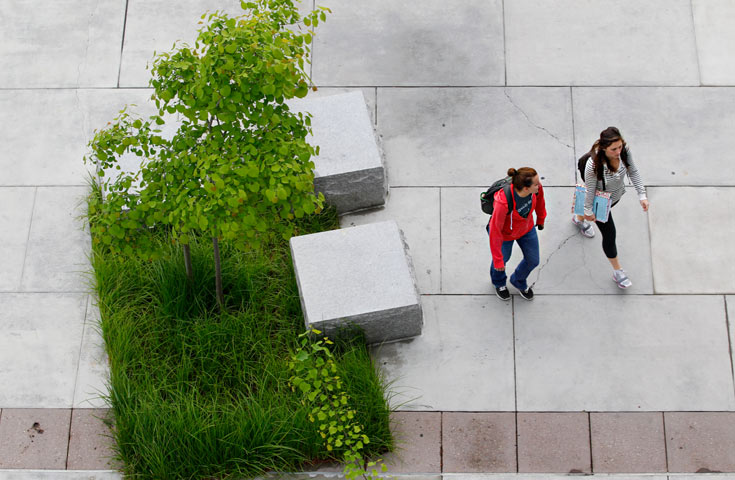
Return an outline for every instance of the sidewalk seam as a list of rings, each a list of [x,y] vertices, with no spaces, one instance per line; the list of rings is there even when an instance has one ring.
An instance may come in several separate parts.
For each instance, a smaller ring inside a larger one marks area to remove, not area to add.
[[[699,87],[704,86],[702,79],[702,72],[700,62],[700,56],[699,51],[697,31],[694,11],[693,0],[689,2],[691,20],[692,22],[692,29],[695,51],[695,55],[697,66],[698,77],[699,83]]]
[[[501,0],[501,13],[502,17],[503,39],[503,49],[504,71],[504,87],[508,87],[507,68],[507,46],[506,27],[505,4],[504,6],[505,1]]]
[[[587,411],[588,421],[588,433],[589,447],[590,469],[590,473],[594,475],[595,469],[594,471],[593,452],[592,437],[591,416],[591,412]]]
[[[78,377],[81,365],[82,357],[82,352],[87,325],[87,320],[89,312],[89,308],[91,301],[91,295],[87,294],[87,299],[85,303],[85,307],[83,319],[83,324],[82,333],[79,346],[78,356],[77,363],[77,367],[75,373],[74,383],[74,387],[72,395],[72,408],[75,408],[75,401],[76,391],[78,384]]]
[[[438,187],[439,193],[439,295],[443,294],[443,275],[442,242],[442,207],[443,187]]]
[[[65,462],[64,469],[68,471],[68,465],[70,449],[71,433],[72,428],[73,412],[73,408],[69,409],[69,429],[67,437],[67,445]],[[73,400],[72,402],[72,408],[73,406]]]
[[[667,435],[666,428],[665,413],[663,410],[661,413],[662,424],[663,428],[665,457],[666,468],[666,472],[669,472],[669,463],[668,452]]]
[[[727,295],[723,295],[724,306],[726,327],[728,343],[728,347],[729,357],[731,369],[731,376],[733,380],[733,392],[735,395],[735,365],[733,365],[733,348],[731,339],[731,335],[729,317],[728,307],[727,300]]]
[[[118,69],[117,84],[117,88],[120,88],[120,81],[121,75],[124,46],[126,31],[127,18],[128,14],[129,0],[126,0],[124,16],[123,25],[122,37],[121,42],[120,53],[120,57]]]
[[[518,422],[517,377],[516,341],[515,322],[515,310],[514,306],[515,301],[514,297],[511,297],[512,334],[513,358],[514,400],[515,443],[516,474],[520,472],[519,467]]]
[[[32,228],[32,224],[34,216],[36,200],[39,186],[35,186],[34,189],[33,200],[31,209],[31,213],[26,241],[26,244],[24,252],[23,264],[20,277],[18,288],[18,292],[22,292],[23,280],[29,247]]]

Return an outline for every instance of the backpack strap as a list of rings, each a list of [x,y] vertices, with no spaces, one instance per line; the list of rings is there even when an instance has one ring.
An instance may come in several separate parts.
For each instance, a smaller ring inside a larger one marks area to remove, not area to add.
[[[509,208],[508,209],[508,215],[510,215],[514,207],[513,195],[512,194],[510,184],[508,183],[503,187]]]
[[[603,163],[602,169],[602,173],[601,178],[597,178],[602,180],[603,191],[607,190],[606,189],[606,186],[604,176],[604,165]],[[591,156],[590,156],[587,161],[587,162],[591,161],[595,162],[594,161]],[[593,171],[594,169],[594,163],[593,165]],[[596,171],[596,175],[597,177],[597,173]],[[627,162],[626,165],[627,167]],[[583,179],[584,181],[584,176]]]

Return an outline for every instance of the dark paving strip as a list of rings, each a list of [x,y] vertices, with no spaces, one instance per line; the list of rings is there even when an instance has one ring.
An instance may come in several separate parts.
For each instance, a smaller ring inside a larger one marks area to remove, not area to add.
[[[735,472],[735,412],[425,412],[403,411],[392,414],[392,426],[398,451],[383,456],[390,473],[517,473],[610,474],[639,473],[646,474]],[[106,409],[21,409],[5,408],[0,410],[0,469],[116,470],[110,462],[112,448],[110,411]]]

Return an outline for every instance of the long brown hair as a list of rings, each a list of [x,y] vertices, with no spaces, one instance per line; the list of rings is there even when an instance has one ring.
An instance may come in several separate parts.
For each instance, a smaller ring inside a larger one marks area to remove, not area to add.
[[[512,177],[512,182],[515,190],[518,191],[522,190],[525,187],[531,187],[533,184],[533,179],[537,174],[536,170],[530,167],[522,167],[517,170],[513,168],[509,168],[507,172],[507,176]]]
[[[604,161],[610,171],[614,171],[611,164],[610,160],[605,153],[605,149],[617,141],[622,141],[623,147],[621,154],[621,159],[626,167],[628,167],[626,143],[617,127],[611,126],[601,132],[598,141],[597,139],[586,156],[591,157],[594,163],[594,167],[598,180],[601,180],[603,176],[603,163]]]

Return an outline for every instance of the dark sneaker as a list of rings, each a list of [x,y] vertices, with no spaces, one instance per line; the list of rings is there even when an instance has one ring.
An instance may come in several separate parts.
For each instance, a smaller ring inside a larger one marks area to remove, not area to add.
[[[528,289],[524,290],[519,290],[519,293],[521,297],[529,301],[533,299],[534,295],[533,289],[529,287]]]
[[[511,296],[509,291],[506,286],[502,286],[495,289],[496,294],[499,299],[506,301],[510,300]]]

